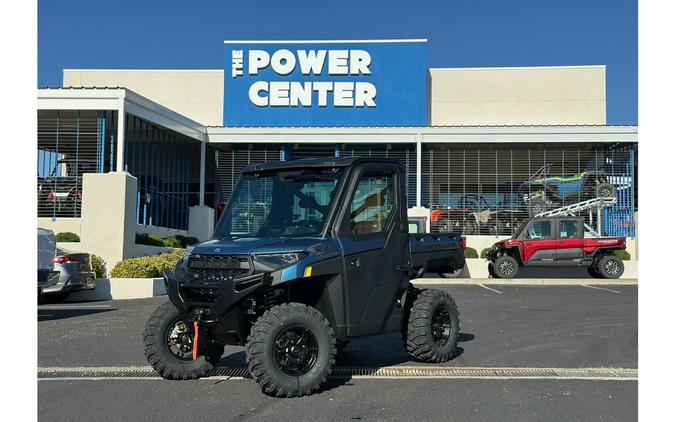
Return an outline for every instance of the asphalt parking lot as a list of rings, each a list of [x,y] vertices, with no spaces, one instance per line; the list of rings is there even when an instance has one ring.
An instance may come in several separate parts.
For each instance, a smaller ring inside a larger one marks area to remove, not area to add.
[[[220,420],[434,420],[637,420],[637,381],[633,379],[560,379],[550,376],[528,378],[450,377],[373,378],[365,377],[332,379],[319,394],[297,399],[277,399],[263,395],[255,382],[245,377],[176,381],[131,378],[39,379],[39,416],[41,420],[178,420],[216,418]],[[454,285],[433,287],[448,290],[455,298],[461,313],[460,342],[455,359],[437,366],[459,368],[637,368],[637,286],[572,286]],[[38,306],[38,363],[40,369],[53,368],[147,367],[140,335],[147,317],[165,298]],[[409,360],[398,334],[353,340],[336,362],[339,368],[401,368],[430,366]],[[245,368],[245,356],[242,347],[228,347],[218,367]]]

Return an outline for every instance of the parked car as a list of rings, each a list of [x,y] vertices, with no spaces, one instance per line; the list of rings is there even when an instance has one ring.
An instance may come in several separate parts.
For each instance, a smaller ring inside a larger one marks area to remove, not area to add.
[[[54,260],[56,253],[56,242],[53,230],[38,228],[37,236],[38,246],[37,279],[38,291],[38,297],[40,296],[44,288],[48,288],[52,285],[58,282],[59,275],[59,271],[54,269]]]
[[[520,226],[512,238],[495,243],[487,254],[489,274],[495,278],[514,278],[520,267],[526,266],[555,267],[585,267],[593,278],[617,279],[623,274],[624,268],[622,260],[614,255],[614,251],[626,249],[626,242],[624,237],[610,237],[590,238],[585,236],[583,217],[565,216],[567,217],[539,217],[528,220]]]
[[[95,273],[92,269],[90,253],[64,253],[57,256],[53,259],[54,265],[54,269],[59,275],[56,283],[42,289],[42,293],[45,300],[52,302],[59,302],[65,300],[70,293],[75,291],[95,289]]]

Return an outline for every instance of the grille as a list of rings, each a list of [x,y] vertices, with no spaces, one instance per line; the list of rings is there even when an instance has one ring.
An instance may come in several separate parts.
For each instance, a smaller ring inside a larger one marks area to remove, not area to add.
[[[199,254],[190,258],[188,267],[195,275],[199,279],[204,282],[217,281],[230,281],[249,273],[250,269],[249,261],[247,257],[243,257],[216,255],[207,255]]]

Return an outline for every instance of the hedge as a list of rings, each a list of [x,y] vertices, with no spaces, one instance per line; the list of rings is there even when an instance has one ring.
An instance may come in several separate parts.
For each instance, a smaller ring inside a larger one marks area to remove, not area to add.
[[[184,248],[188,246],[199,242],[199,238],[179,235],[174,235],[165,237],[161,237],[156,235],[151,235],[147,233],[136,233],[135,244],[175,248]]]
[[[100,257],[91,253],[91,264],[92,268],[96,275],[96,278],[104,278],[106,275],[106,262]]]
[[[487,247],[489,248],[484,248],[481,252],[480,256],[482,259],[486,259],[487,257],[487,255],[492,248],[493,247]]]
[[[618,257],[619,259],[624,260],[626,261],[631,259],[630,253],[625,250],[615,250],[614,253],[614,255]]]
[[[76,233],[70,232],[61,232],[55,235],[55,240],[58,242],[80,242],[80,238]]]
[[[476,249],[470,247],[466,247],[464,251],[464,257],[467,258],[478,258],[478,255]]]
[[[182,249],[172,249],[174,250],[157,255],[138,257],[126,259],[118,263],[110,272],[110,278],[158,278],[162,276],[162,272],[164,268],[173,269],[176,263],[182,256],[184,252]]]

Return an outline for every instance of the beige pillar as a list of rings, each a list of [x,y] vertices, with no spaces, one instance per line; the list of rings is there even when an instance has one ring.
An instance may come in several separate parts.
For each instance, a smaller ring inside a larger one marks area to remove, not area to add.
[[[201,242],[209,239],[213,236],[215,213],[214,209],[207,206],[192,206],[189,211],[189,217],[188,232],[190,236],[197,237]]]
[[[82,249],[87,252],[95,254],[103,258],[106,262],[108,270],[112,269],[115,264],[125,258],[132,256],[134,248],[136,223],[135,218],[135,211],[137,188],[136,178],[127,173],[121,172],[109,173],[84,173],[83,178],[83,184],[81,230],[81,237]]]

